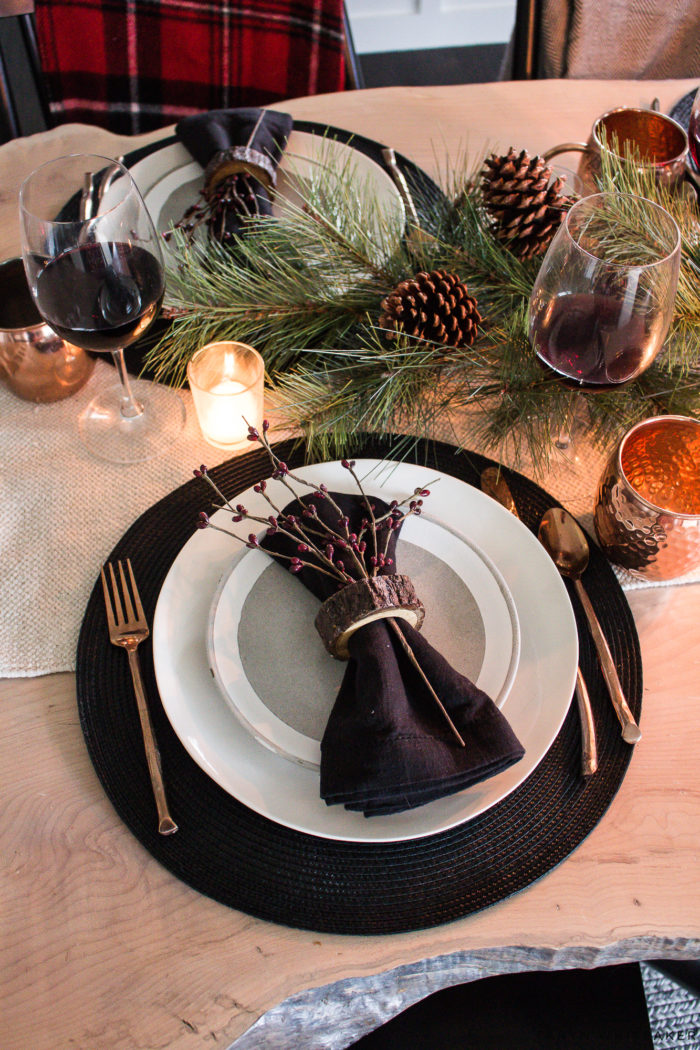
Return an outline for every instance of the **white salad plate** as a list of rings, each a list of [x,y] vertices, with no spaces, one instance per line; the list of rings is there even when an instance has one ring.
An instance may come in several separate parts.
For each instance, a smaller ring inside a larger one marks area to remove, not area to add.
[[[277,753],[314,769],[320,768],[320,740],[347,664],[330,658],[313,625],[319,602],[287,569],[262,552],[243,548],[222,580],[212,605],[207,642],[210,666],[215,679],[235,714],[259,741]],[[487,557],[462,536],[425,516],[405,520],[396,549],[396,568],[410,577],[425,608],[424,637],[454,666],[502,707],[515,678],[520,648],[520,633],[514,601],[500,573]],[[274,623],[275,652],[271,655],[267,627]],[[238,498],[248,506],[248,493]],[[289,673],[297,665],[299,673]]]
[[[318,771],[286,758],[261,744],[237,716],[213,676],[208,654],[213,602],[241,547],[235,540],[215,530],[197,530],[174,561],[161,590],[154,619],[153,654],[159,691],[167,716],[188,753],[213,780],[243,804],[279,824],[317,836],[346,841],[385,842],[415,839],[443,831],[483,813],[518,787],[544,757],[563,723],[573,694],[578,655],[578,639],[572,607],[560,575],[537,539],[512,515],[474,487],[442,473],[435,484],[436,472],[419,465],[359,459],[356,468],[368,493],[388,501],[402,498],[418,487],[431,489],[424,508],[431,520],[481,556],[503,582],[514,606],[514,617],[505,630],[505,647],[513,647],[513,622],[519,625],[520,646],[510,687],[502,701],[502,710],[525,749],[525,757],[508,769],[461,792],[408,812],[370,818],[321,801]],[[351,476],[337,463],[323,463],[294,472],[334,491],[356,492]],[[270,664],[280,658],[276,648],[280,633],[274,618],[259,628],[258,643]],[[289,680],[312,673],[304,650],[286,671]],[[280,507],[290,496],[278,483],[269,483],[268,493]],[[269,507],[256,505],[253,490],[236,497],[253,513]],[[298,581],[290,578],[301,598],[306,591]],[[459,635],[461,624],[454,622],[454,634]],[[308,637],[316,632],[309,622]],[[203,487],[202,504],[208,501]]]

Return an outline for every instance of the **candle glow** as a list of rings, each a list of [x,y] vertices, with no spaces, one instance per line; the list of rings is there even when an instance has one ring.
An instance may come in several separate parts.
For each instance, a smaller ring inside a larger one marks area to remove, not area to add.
[[[252,348],[240,343],[225,342],[209,344],[196,353],[188,366],[188,377],[198,419],[205,440],[216,447],[232,450],[247,447],[248,424],[259,427],[262,423],[264,367],[260,355]]]

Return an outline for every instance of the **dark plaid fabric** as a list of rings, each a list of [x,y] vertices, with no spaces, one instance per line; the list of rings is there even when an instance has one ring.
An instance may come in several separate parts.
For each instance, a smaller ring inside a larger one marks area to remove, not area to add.
[[[115,132],[133,134],[158,128],[194,113],[221,108],[263,105],[290,98],[344,89],[342,0],[93,0],[36,0],[36,24],[43,69],[46,77],[52,116],[56,124],[74,121],[97,124]]]

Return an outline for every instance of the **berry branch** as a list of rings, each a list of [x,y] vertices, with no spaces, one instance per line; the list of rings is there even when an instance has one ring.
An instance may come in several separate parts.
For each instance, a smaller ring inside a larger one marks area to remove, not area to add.
[[[388,553],[390,539],[408,517],[421,515],[423,501],[430,493],[428,488],[416,488],[411,496],[392,501],[387,512],[379,516],[375,515],[376,506],[369,498],[355,470],[355,461],[343,459],[340,465],[349,472],[357,485],[367,516],[362,518],[359,533],[351,532],[350,521],[324,483],[317,485],[294,473],[275,453],[268,439],[269,422],[264,420],[261,433],[253,426],[248,427],[248,441],[261,443],[269,456],[272,467],[271,479],[281,482],[301,508],[301,515],[287,513],[275,503],[267,491],[268,483],[264,478],[253,486],[253,491],[264,498],[273,513],[265,517],[252,513],[241,503],[233,505],[210,476],[205,464],[194,470],[195,477],[204,479],[215,494],[214,508],[230,512],[232,523],[253,522],[264,527],[267,537],[280,532],[296,544],[296,555],[287,555],[265,549],[273,557],[288,563],[289,570],[296,573],[307,567],[337,580],[339,588],[362,578],[371,578],[394,565]],[[197,523],[198,529],[211,528],[227,534],[251,549],[260,549],[258,535],[253,532],[243,536],[232,530],[213,523],[206,511],[200,511]],[[321,520],[312,498],[327,502],[337,515],[337,522],[329,524]],[[311,490],[308,495],[297,492],[295,484]]]

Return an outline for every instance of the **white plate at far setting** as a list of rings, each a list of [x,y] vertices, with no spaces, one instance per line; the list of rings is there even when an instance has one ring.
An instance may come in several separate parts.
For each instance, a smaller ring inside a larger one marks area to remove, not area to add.
[[[338,806],[328,806],[320,799],[318,772],[263,747],[234,714],[212,675],[207,650],[211,608],[222,578],[231,572],[231,563],[239,548],[236,541],[215,530],[197,530],[174,561],[161,590],[154,619],[153,654],[159,692],[169,721],[193,760],[227,792],[258,813],[282,825],[321,837],[345,841],[384,842],[409,840],[434,834],[476,817],[516,789],[544,757],[561,727],[573,694],[578,654],[578,638],[571,604],[559,573],[537,539],[513,516],[474,487],[444,474],[435,485],[436,471],[411,464],[359,459],[355,469],[364,480],[365,490],[389,502],[426,486],[432,491],[423,508],[434,522],[465,538],[492,563],[512,597],[520,633],[520,652],[510,688],[501,709],[526,750],[523,760],[501,773],[461,792],[405,813],[369,818]],[[338,463],[323,463],[294,471],[317,484],[324,482],[331,490],[355,492],[353,480]],[[275,659],[275,625],[273,621],[262,639],[271,661]],[[289,493],[275,491],[270,482],[267,492],[281,506],[288,502]],[[255,513],[254,501],[246,494],[247,509]],[[303,667],[289,668],[289,674],[304,673]],[[297,580],[291,580],[300,592],[305,590]]]
[[[207,642],[211,672],[235,715],[260,742],[282,756],[317,770],[320,765],[320,740],[347,665],[329,657],[313,625],[319,602],[289,571],[262,552],[243,548],[219,587],[212,605]],[[520,649],[520,633],[514,601],[500,573],[485,555],[457,533],[423,515],[405,520],[396,550],[397,569],[410,577],[426,610],[422,634],[458,671],[476,683],[501,708],[514,681]],[[246,493],[239,499],[248,506],[252,494]]]

